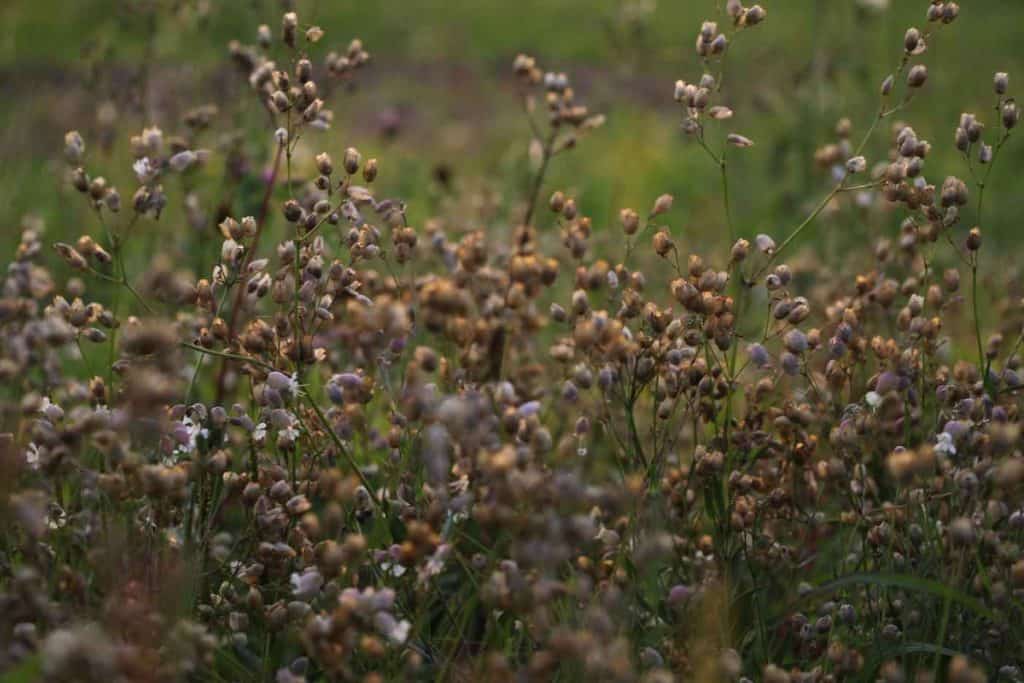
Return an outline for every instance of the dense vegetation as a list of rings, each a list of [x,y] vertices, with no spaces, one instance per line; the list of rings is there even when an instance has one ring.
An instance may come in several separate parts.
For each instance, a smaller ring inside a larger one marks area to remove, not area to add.
[[[498,87],[462,73],[439,93],[406,62],[382,77],[380,52],[416,53],[379,30],[364,42],[324,7],[288,7],[224,48],[215,39],[227,18],[204,3],[128,3],[88,81],[103,96],[86,108],[72,83],[68,111],[92,111],[55,136],[63,158],[9,141],[20,177],[3,179],[15,238],[0,297],[0,681],[312,681],[477,680],[1016,681],[1024,679],[1024,460],[1021,430],[1022,279],[1013,262],[1018,110],[1005,64],[969,65],[992,54],[957,31],[973,10],[950,1],[914,0],[910,28],[875,0],[828,12],[779,2],[793,15],[853,16],[784,90],[773,86],[772,45],[784,65],[803,45],[769,5],[708,2],[708,20],[671,29],[687,38],[673,65],[680,79],[648,84],[662,67],[654,2],[626,2],[599,19],[614,65],[576,79],[526,54],[507,54]],[[160,58],[168,34],[187,24],[199,30],[194,62],[176,68]],[[398,83],[429,100],[357,115],[373,88]],[[586,59],[590,44],[566,16],[558,49]],[[671,123],[638,105],[615,120],[615,100],[674,106]],[[211,49],[224,64],[207,84],[188,77]],[[952,89],[942,75],[942,50],[965,52]],[[877,27],[879,58],[865,58],[864,26]],[[45,106],[54,93],[24,89],[18,97]],[[849,50],[848,70],[830,57],[836,44]],[[845,107],[823,131],[814,115]]]

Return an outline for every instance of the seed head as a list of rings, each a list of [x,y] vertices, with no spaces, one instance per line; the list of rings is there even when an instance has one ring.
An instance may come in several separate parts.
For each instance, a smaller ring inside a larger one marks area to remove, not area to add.
[[[751,147],[755,144],[752,140],[742,135],[735,133],[730,133],[727,137],[727,142],[732,145],[739,148],[746,148]]]
[[[566,198],[564,194],[560,191],[556,191],[551,196],[549,202],[549,207],[552,212],[557,214],[562,212],[565,206]]]
[[[927,79],[928,75],[927,67],[921,63],[913,66],[910,70],[907,77],[907,85],[911,88],[918,88],[924,85]]]
[[[998,72],[994,75],[993,82],[993,86],[994,90],[997,95],[1003,95],[1007,92],[1009,83],[1009,75],[1005,72]]]
[[[282,18],[282,39],[285,44],[293,48],[295,47],[296,31],[298,23],[297,13],[293,12],[286,12]]]
[[[969,251],[975,252],[979,250],[982,244],[982,234],[979,227],[974,227],[969,231],[966,241],[966,246]]]
[[[731,249],[731,258],[733,262],[739,263],[745,260],[749,254],[750,244],[748,240],[741,238],[734,243]]]
[[[853,174],[861,173],[865,171],[867,167],[867,163],[864,156],[857,156],[847,160],[845,167],[848,173]]]
[[[910,28],[905,32],[904,43],[904,49],[907,54],[915,54],[918,47],[922,43],[920,31],[916,28]]]
[[[369,183],[373,183],[378,174],[378,162],[376,158],[369,158],[363,166],[363,177],[365,182]]]
[[[81,163],[85,150],[85,143],[80,133],[76,129],[65,133],[65,147],[64,151],[65,157],[70,164],[77,165]]]
[[[354,147],[350,147],[345,150],[343,158],[343,168],[348,175],[354,175],[359,169],[361,162],[361,154]]]
[[[764,21],[767,13],[760,5],[755,4],[745,11],[742,18],[742,24],[745,26],[754,26]]]
[[[620,211],[620,220],[625,234],[632,235],[636,233],[639,227],[639,215],[634,209],[625,208]]]
[[[331,157],[326,153],[320,153],[315,158],[315,160],[319,173],[326,176],[330,176],[333,172],[333,163]]]
[[[894,86],[895,80],[894,75],[890,74],[883,80],[880,88],[880,92],[882,96],[888,96],[891,92]]]
[[[1002,106],[1001,115],[1002,123],[1005,129],[1010,130],[1015,127],[1019,119],[1019,111],[1015,101],[1011,99],[1006,101]]]
[[[660,215],[667,212],[672,208],[674,200],[673,196],[669,194],[661,194],[655,201],[651,210],[650,215],[652,217]]]
[[[653,238],[653,246],[655,251],[659,256],[664,257],[668,255],[674,248],[674,243],[667,231],[661,230],[656,233]]]
[[[314,44],[319,42],[325,34],[324,30],[318,26],[313,26],[306,30],[305,35],[307,42]]]
[[[272,43],[272,33],[270,27],[265,24],[261,24],[257,30],[257,40],[260,46],[265,49],[269,48]]]

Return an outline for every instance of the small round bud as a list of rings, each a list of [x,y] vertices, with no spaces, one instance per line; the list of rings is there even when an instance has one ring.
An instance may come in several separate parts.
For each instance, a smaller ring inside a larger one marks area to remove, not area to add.
[[[979,250],[982,244],[982,234],[980,228],[974,227],[969,231],[966,241],[966,246],[968,250],[974,252]]]
[[[566,200],[561,212],[564,218],[571,221],[575,219],[578,213],[576,202],[571,198]]]
[[[653,246],[657,254],[662,257],[667,256],[674,248],[674,243],[667,231],[661,230],[656,233],[653,238]]]
[[[378,174],[378,162],[376,158],[371,158],[366,161],[363,168],[363,177],[365,182],[370,183],[374,182]]]
[[[907,76],[907,86],[913,88],[918,88],[924,85],[927,80],[928,75],[927,66],[919,64],[912,67]]]
[[[1005,72],[998,72],[994,75],[993,82],[993,86],[994,90],[997,95],[1002,95],[1007,92],[1009,83],[1009,75]]]
[[[1001,112],[1002,124],[1008,130],[1013,129],[1016,125],[1019,119],[1019,111],[1015,101],[1009,100],[1003,104]]]
[[[293,199],[289,199],[283,205],[282,210],[285,217],[289,222],[296,222],[301,219],[303,212],[302,208],[297,201]]]
[[[655,201],[650,214],[653,217],[668,212],[672,208],[674,200],[673,196],[669,194],[661,194]]]
[[[561,213],[564,208],[566,200],[565,195],[560,191],[556,191],[551,196],[549,202],[549,208],[554,213]]]
[[[311,26],[305,33],[306,40],[311,43],[318,43],[323,37],[325,33],[321,27],[317,26]]]
[[[261,24],[257,30],[257,41],[263,49],[269,48],[272,42],[272,33],[270,27],[265,24]]]
[[[990,164],[993,158],[993,148],[989,144],[982,143],[979,149],[978,156],[979,162],[982,164]]]
[[[891,92],[894,86],[895,80],[894,76],[891,74],[884,79],[880,88],[880,92],[882,96],[888,96]]]
[[[361,154],[354,148],[350,147],[345,150],[343,160],[343,165],[345,172],[349,175],[355,174],[358,170],[361,163]]]
[[[73,186],[80,192],[85,193],[89,191],[90,185],[90,178],[83,168],[79,167],[73,170],[71,176]]]
[[[76,129],[65,133],[65,157],[70,164],[79,164],[84,156],[85,148],[85,143],[80,133]]]
[[[326,153],[319,153],[315,159],[319,173],[326,176],[330,176],[333,172],[333,163],[331,157]]]
[[[735,133],[731,133],[727,135],[727,142],[732,145],[739,148],[748,148],[754,145],[754,142],[750,139],[742,135]]]
[[[766,254],[774,254],[776,247],[776,243],[768,234],[757,234],[755,241],[756,245],[759,251]]]
[[[298,78],[299,82],[304,84],[308,82],[312,79],[312,64],[309,59],[303,58],[298,61],[295,68],[296,76]]]
[[[955,145],[958,151],[965,152],[969,149],[970,141],[966,129],[958,127],[955,132]]]
[[[748,240],[741,238],[734,243],[731,249],[731,259],[735,262],[741,262],[746,259],[749,253],[750,245]]]
[[[638,231],[639,225],[639,215],[634,209],[625,208],[620,211],[620,220],[626,235],[633,235]]]
[[[921,42],[921,35],[919,29],[911,27],[906,31],[904,39],[904,48],[907,54],[913,54],[920,44]]]
[[[291,108],[291,103],[286,93],[281,90],[276,90],[271,96],[274,107],[280,112],[283,113],[287,111]]]
[[[766,11],[759,5],[753,5],[744,12],[742,20],[742,23],[747,26],[753,26],[759,24],[766,18]]]
[[[296,13],[292,12],[288,12],[283,15],[282,20],[282,38],[286,45],[293,48],[295,44],[296,30],[298,22]]]

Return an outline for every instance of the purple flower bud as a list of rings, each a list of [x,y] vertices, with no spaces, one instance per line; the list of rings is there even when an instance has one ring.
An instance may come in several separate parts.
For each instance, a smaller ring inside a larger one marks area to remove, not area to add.
[[[518,411],[521,417],[528,417],[537,414],[540,409],[540,403],[537,401],[531,401],[524,403],[520,406]]]
[[[290,377],[278,371],[273,371],[268,374],[266,382],[268,387],[280,392],[286,392],[290,389],[292,382]]]
[[[902,378],[897,374],[891,371],[887,371],[880,374],[877,380],[875,390],[880,394],[885,394],[894,391],[898,391],[902,385]]]
[[[342,373],[337,375],[332,379],[343,388],[352,390],[362,388],[363,384],[361,376],[355,373]]]
[[[951,420],[946,423],[943,428],[943,432],[947,433],[955,440],[959,439],[966,435],[970,429],[970,426],[968,422],[961,420]]]
[[[788,375],[793,376],[799,374],[800,364],[799,358],[795,355],[787,351],[788,352],[783,352],[780,358],[782,370]]]
[[[668,597],[668,603],[673,606],[682,604],[690,598],[693,594],[693,589],[688,586],[681,584],[677,584],[670,589]]]
[[[793,329],[786,334],[784,340],[784,344],[791,353],[798,354],[802,354],[807,350],[808,342],[805,334],[798,329]]]
[[[344,403],[344,395],[340,385],[333,383],[328,383],[326,387],[326,392],[329,400],[336,405],[340,405]]]
[[[748,345],[746,350],[751,362],[758,368],[762,368],[767,367],[770,363],[771,359],[770,355],[764,346],[753,342],[752,344]]]

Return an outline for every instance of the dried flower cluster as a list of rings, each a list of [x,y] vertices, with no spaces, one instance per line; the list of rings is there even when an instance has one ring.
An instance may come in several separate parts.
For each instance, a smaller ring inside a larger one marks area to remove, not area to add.
[[[771,30],[765,8],[727,0],[722,22],[705,21],[696,38],[699,73],[674,85],[684,132],[720,174],[731,247],[725,254],[691,254],[668,193],[612,218],[589,215],[571,191],[544,187],[549,166],[596,132],[605,119],[582,104],[569,79],[520,54],[512,68],[532,134],[533,176],[511,224],[462,229],[465,222],[443,212],[421,226],[409,224],[404,200],[378,196],[375,181],[388,165],[327,139],[333,83],[356,78],[370,57],[360,41],[318,58],[326,31],[286,12],[277,31],[261,25],[255,45],[230,45],[270,158],[266,172],[253,172],[239,144],[211,135],[224,122],[214,106],[191,109],[174,135],[151,125],[130,138],[130,174],[102,168],[77,130],[65,136],[66,180],[85,200],[95,220],[67,242],[50,242],[44,225],[28,218],[2,282],[0,373],[6,385],[0,441],[0,670],[35,672],[44,681],[382,681],[399,680],[802,681],[1024,681],[1024,461],[1021,406],[1024,308],[1011,286],[988,338],[978,297],[987,181],[1020,118],[1007,73],[994,75],[993,114],[963,113],[951,142],[963,157],[963,169],[930,169],[932,145],[895,116],[926,95],[928,42],[960,14],[956,2],[921,2],[927,29],[909,28],[860,142],[848,118],[810,160],[829,176],[824,196],[790,231],[757,234],[730,216],[729,160],[755,143],[733,129],[725,57],[737,32]],[[889,230],[872,248],[834,267],[785,259],[824,219],[843,212],[876,216]],[[178,202],[200,239],[184,263],[145,246],[147,227]],[[252,216],[214,194],[256,176],[261,190]],[[876,132],[888,129],[888,153],[871,158]],[[130,179],[126,198],[101,173]],[[608,254],[599,238],[610,233],[625,247]]]

